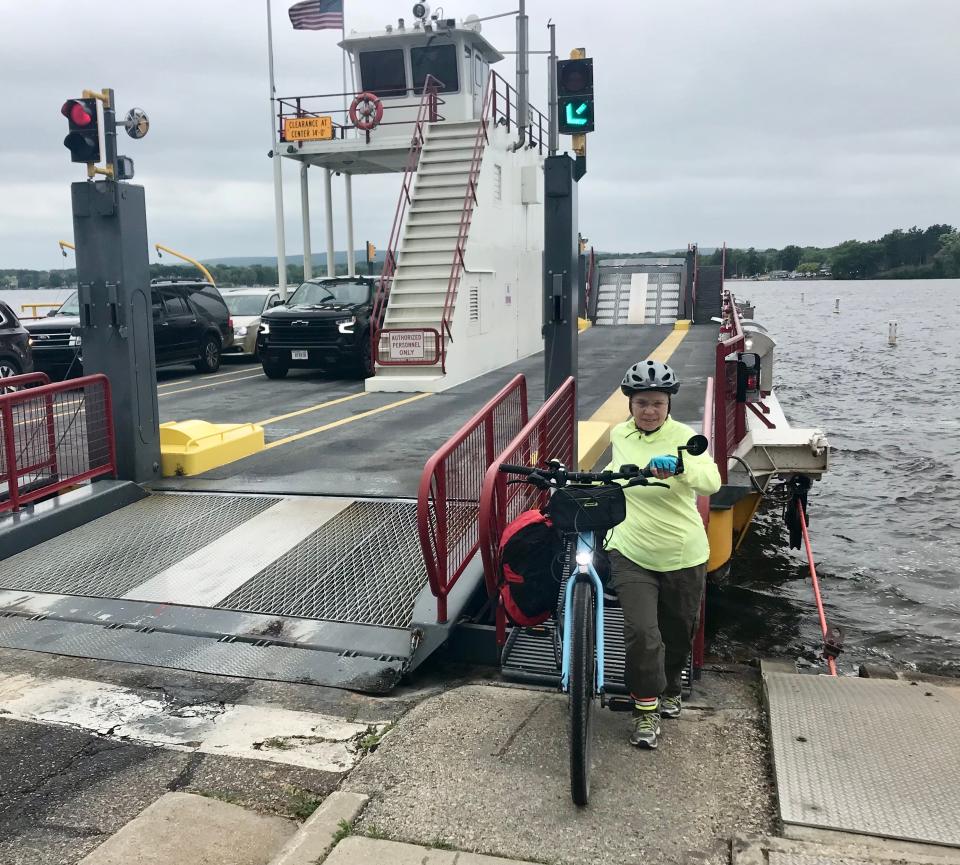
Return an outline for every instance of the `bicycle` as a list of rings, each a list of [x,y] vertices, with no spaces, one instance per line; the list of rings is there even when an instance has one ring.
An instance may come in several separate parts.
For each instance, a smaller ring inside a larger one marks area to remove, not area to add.
[[[626,517],[626,504],[623,489],[634,486],[669,486],[654,480],[652,470],[634,465],[622,465],[619,472],[569,472],[561,462],[553,460],[545,468],[502,464],[499,471],[525,476],[507,483],[529,483],[552,494],[547,507],[555,527],[560,533],[568,562],[561,602],[558,606],[557,623],[561,636],[560,665],[561,669],[560,690],[570,695],[570,779],[572,800],[577,806],[584,807],[589,801],[593,703],[599,697],[601,706],[616,711],[627,711],[633,708],[633,698],[606,695],[604,676],[604,586],[593,561],[599,533],[605,533]],[[683,473],[683,452],[696,456],[705,452],[709,444],[705,436],[695,435],[677,449],[678,466],[675,475]]]

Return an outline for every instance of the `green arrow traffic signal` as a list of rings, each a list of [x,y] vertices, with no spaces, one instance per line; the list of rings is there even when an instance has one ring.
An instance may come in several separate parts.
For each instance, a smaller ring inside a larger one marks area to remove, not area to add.
[[[586,114],[589,106],[586,102],[582,102],[575,108],[573,103],[567,103],[566,108],[566,124],[573,126],[584,126],[589,122],[589,118]]]

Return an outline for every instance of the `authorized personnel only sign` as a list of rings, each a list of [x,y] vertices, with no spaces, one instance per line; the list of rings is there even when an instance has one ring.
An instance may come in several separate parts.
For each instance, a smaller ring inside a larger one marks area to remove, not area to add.
[[[389,331],[389,356],[393,361],[412,360],[425,360],[425,333],[421,331],[413,331],[405,332]]]
[[[284,137],[286,141],[323,140],[331,140],[333,136],[332,120],[331,116],[315,116],[311,117],[290,117],[284,119]]]

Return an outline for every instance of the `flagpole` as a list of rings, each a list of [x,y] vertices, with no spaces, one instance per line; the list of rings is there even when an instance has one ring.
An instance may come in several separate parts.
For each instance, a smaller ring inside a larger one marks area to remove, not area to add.
[[[282,301],[287,301],[287,283],[284,220],[281,162],[277,130],[276,91],[274,73],[274,60],[272,32],[271,0],[266,1],[267,14],[270,110],[270,122],[272,138],[272,156],[274,181],[277,257],[279,293]]]
[[[355,257],[354,248],[353,223],[352,174],[344,173],[347,225],[347,274],[351,277],[355,275]],[[344,114],[344,125],[348,121],[347,107],[346,73],[347,65],[347,51],[342,45],[342,71]],[[342,7],[341,16],[341,30],[342,42],[345,41],[345,11]]]

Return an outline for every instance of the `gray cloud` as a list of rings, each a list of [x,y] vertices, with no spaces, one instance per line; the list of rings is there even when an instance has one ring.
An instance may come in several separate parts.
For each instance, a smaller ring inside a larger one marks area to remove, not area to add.
[[[561,54],[581,44],[595,57],[598,130],[589,140],[589,173],[580,186],[583,232],[602,249],[664,248],[696,241],[765,247],[792,242],[826,244],[852,237],[870,238],[898,225],[956,222],[960,187],[960,95],[952,71],[960,22],[960,5],[952,0],[734,0],[596,1],[584,20],[582,3],[529,0],[533,49],[547,46],[546,18],[556,21]],[[0,80],[17,108],[0,114],[0,266],[59,267],[56,239],[70,236],[69,183],[81,178],[61,145],[65,127],[58,106],[85,87],[114,86],[123,110],[135,104],[148,110],[153,125],[147,139],[122,145],[137,162],[137,181],[146,187],[151,238],[203,257],[273,253],[274,239],[264,0],[171,1],[156,7],[86,0],[0,0],[3,40]],[[283,0],[273,7],[279,95],[331,92],[340,90],[339,34],[292,31]],[[385,244],[398,192],[399,176],[355,179],[356,239]],[[345,0],[348,29],[372,30],[409,13],[409,2]],[[292,163],[284,165],[288,252],[301,252],[297,173]],[[319,171],[312,186],[314,250],[324,247]],[[445,10],[455,16],[508,10],[512,4],[477,0]],[[484,31],[498,47],[513,48],[511,20],[487,22]],[[545,105],[545,59],[532,58],[533,101]],[[345,245],[341,183],[335,186],[337,246]],[[512,75],[512,58],[499,71]]]

